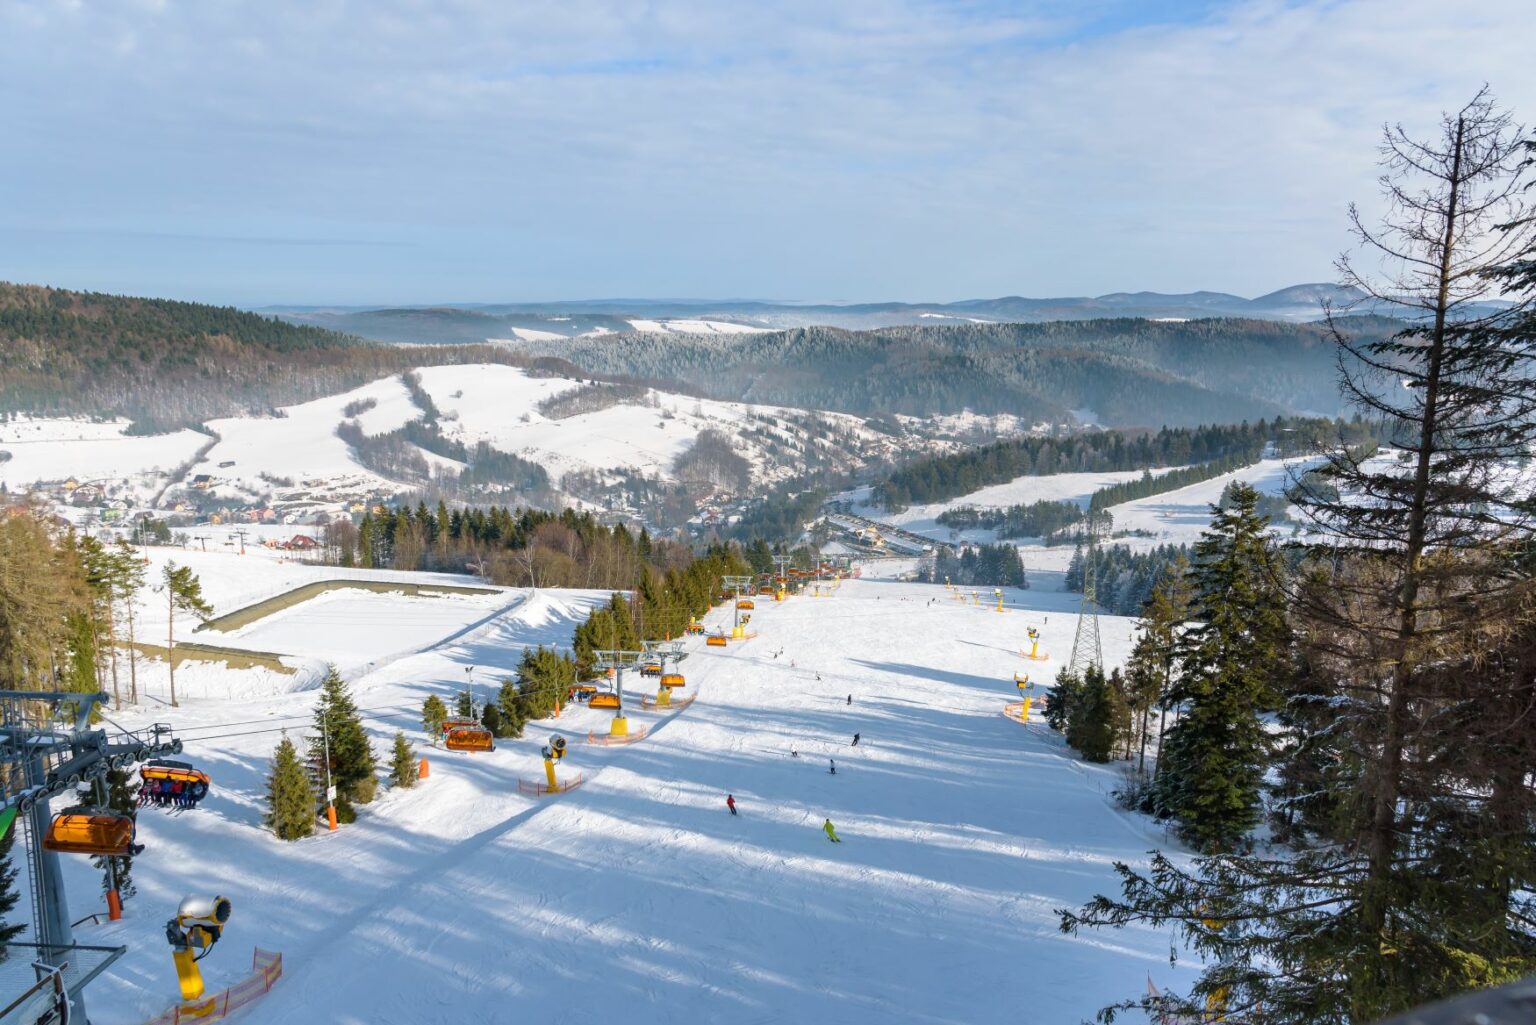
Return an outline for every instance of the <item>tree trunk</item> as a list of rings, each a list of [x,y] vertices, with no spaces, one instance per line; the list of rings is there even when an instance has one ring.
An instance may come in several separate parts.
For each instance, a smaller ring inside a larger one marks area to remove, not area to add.
[[[114,709],[121,709],[121,697],[118,670],[116,626],[115,612],[113,602],[109,596],[106,607],[107,613],[109,653]]]
[[[1461,170],[1465,122],[1458,118],[1438,278],[1438,293],[1425,378],[1424,401],[1407,540],[1403,554],[1404,575],[1393,670],[1379,776],[1373,789],[1371,817],[1367,841],[1368,870],[1361,906],[1362,926],[1371,933],[1380,935],[1386,924],[1389,884],[1394,865],[1397,807],[1401,793],[1403,751],[1409,726],[1408,695],[1412,682],[1411,648],[1418,631],[1419,586],[1425,543],[1428,486],[1431,474],[1431,457],[1439,424],[1439,391],[1451,281],[1452,259],[1462,187]]]
[[[137,704],[138,698],[136,672],[136,659],[137,653],[136,646],[134,607],[134,595],[130,594],[127,602],[129,643],[128,651],[129,667],[130,703]]]
[[[167,584],[168,600],[168,627],[167,650],[167,661],[169,676],[169,687],[170,703],[172,707],[178,707],[174,681],[174,621],[175,595]]]

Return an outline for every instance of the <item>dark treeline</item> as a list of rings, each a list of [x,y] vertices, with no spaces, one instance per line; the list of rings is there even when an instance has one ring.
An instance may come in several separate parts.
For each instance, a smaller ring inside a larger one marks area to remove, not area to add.
[[[994,529],[1000,539],[1028,537],[1045,537],[1081,522],[1084,516],[1083,510],[1076,502],[1042,500],[1037,502],[1016,504],[1003,509],[979,509],[973,506],[964,506],[944,511],[936,519],[937,523],[957,530],[978,529]]]
[[[703,615],[715,601],[723,575],[744,575],[749,567],[740,549],[716,545],[664,571],[651,562],[640,566],[637,586],[626,593],[616,592],[575,628],[569,647],[562,649],[541,646],[525,649],[515,678],[504,680],[496,697],[480,710],[481,723],[499,737],[519,737],[528,721],[554,715],[556,703],[568,700],[570,689],[576,682],[597,679],[599,651],[639,651],[643,640],[674,639],[682,635],[689,622]],[[472,709],[459,708],[460,714],[469,714]],[[431,716],[430,703],[423,718]]]
[[[1154,476],[1150,471],[1144,471],[1140,478],[1100,488],[1091,495],[1090,508],[1098,510],[1125,502],[1161,494],[1218,477],[1252,464],[1257,459],[1246,453],[1235,453],[1225,457],[1187,467],[1168,471]]]
[[[579,374],[575,367],[554,357],[537,359],[497,346],[385,346],[318,328],[295,325],[227,307],[0,283],[0,411],[125,416],[135,420],[139,434],[197,424],[210,418],[256,412],[334,394],[415,366],[478,362],[504,363],[550,374]]]
[[[631,383],[607,384],[593,382],[546,398],[538,402],[536,407],[539,413],[552,420],[566,419],[573,416],[596,412],[622,404],[633,404],[645,399],[650,389],[642,385]]]
[[[1023,476],[1042,476],[1071,472],[1123,471],[1203,462],[1235,455],[1258,454],[1273,433],[1267,421],[1251,425],[1168,428],[1133,438],[1116,431],[1082,433],[1057,437],[1033,436],[1006,440],[971,450],[918,460],[893,472],[875,491],[875,498],[892,511],[917,503],[940,502]]]
[[[1094,554],[1096,601],[1103,611],[1116,615],[1136,616],[1150,597],[1158,581],[1164,578],[1172,566],[1179,565],[1188,558],[1187,545],[1161,545],[1144,552],[1135,552],[1125,545],[1095,546]],[[1079,547],[1074,553],[1065,575],[1064,584],[1067,590],[1079,593],[1083,591],[1088,548]]]
[[[931,566],[926,563],[919,572],[919,580],[932,583],[949,583],[959,586],[974,586],[1027,588],[1028,584],[1022,560],[1016,546],[1005,544],[964,546],[958,554],[944,548],[937,548]]]
[[[918,503],[941,502],[1023,476],[1041,476],[1061,473],[1140,470],[1232,460],[1239,466],[1258,460],[1267,450],[1280,457],[1321,451],[1341,444],[1359,445],[1372,434],[1365,422],[1308,418],[1279,418],[1272,421],[1169,429],[1134,435],[1113,430],[1052,437],[1033,436],[1002,441],[971,450],[917,460],[896,470],[875,491],[875,499],[893,511]]]

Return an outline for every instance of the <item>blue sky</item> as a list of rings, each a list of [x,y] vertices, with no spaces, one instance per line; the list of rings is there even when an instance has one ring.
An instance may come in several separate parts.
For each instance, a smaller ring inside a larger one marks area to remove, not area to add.
[[[1216,289],[1251,295],[1301,281],[1331,279],[1351,199],[1372,206],[1375,148],[1383,121],[1426,127],[1485,83],[1523,120],[1536,120],[1536,80],[1528,61],[1536,20],[1528,0],[1488,0],[1471,9],[1437,0],[1218,3],[1048,2],[541,0],[333,0],[53,2],[0,1],[0,279],[240,304],[552,300],[623,295],[858,301]]]

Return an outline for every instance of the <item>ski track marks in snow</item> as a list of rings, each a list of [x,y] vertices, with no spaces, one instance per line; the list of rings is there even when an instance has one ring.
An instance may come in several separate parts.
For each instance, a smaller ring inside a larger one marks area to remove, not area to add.
[[[246,1020],[361,1023],[610,1021],[991,1023],[1080,1021],[1111,1000],[1140,993],[1150,970],[1161,986],[1187,987],[1191,969],[1167,967],[1167,934],[1138,928],[1073,938],[1060,935],[1055,912],[1114,887],[1113,860],[1142,861],[1156,833],[1107,801],[1115,772],[1074,762],[1049,731],[1002,718],[1018,670],[1048,682],[1070,646],[1073,616],[1017,609],[1002,615],[952,601],[942,588],[868,580],[846,582],[835,598],[763,603],[753,621],[762,636],[719,652],[694,640],[682,669],[697,703],[666,715],[630,708],[631,723],[652,729],[642,743],[605,749],[580,742],[587,730],[606,730],[608,713],[576,706],[484,756],[428,749],[416,723],[427,692],[450,698],[471,664],[483,700],[530,643],[568,643],[570,629],[604,593],[542,591],[457,638],[359,676],[353,688],[359,706],[390,710],[368,724],[380,756],[397,726],[432,760],[432,777],[413,790],[385,794],[351,827],[288,845],[260,829],[262,775],[277,734],[188,746],[187,756],[212,771],[216,789],[200,812],[176,816],[146,810],[135,877],[141,886],[124,922],[80,930],[81,942],[132,942],[130,954],[91,990],[93,1017],[101,1025],[140,1020],[168,1006],[176,985],[159,926],[181,894],[211,890],[230,895],[236,909],[224,943],[206,963],[212,988],[243,977],[250,944],[284,951],[286,976]],[[536,802],[516,794],[516,777],[542,775],[538,751],[553,731],[573,740],[560,774],[584,773],[582,788]],[[308,712],[313,694],[294,694],[262,703],[197,702],[181,711],[178,727]],[[1026,625],[1040,626],[1055,663],[1027,664],[1016,655]],[[1131,644],[1131,621],[1104,617],[1107,660],[1121,663]],[[99,883],[85,858],[69,862],[77,918]],[[819,826],[831,817],[845,842],[829,845]],[[1009,605],[1028,605],[1034,592],[1009,592]],[[382,648],[394,629],[387,618],[377,625]],[[735,794],[741,815],[727,814],[725,793]],[[647,682],[626,679],[632,697]]]

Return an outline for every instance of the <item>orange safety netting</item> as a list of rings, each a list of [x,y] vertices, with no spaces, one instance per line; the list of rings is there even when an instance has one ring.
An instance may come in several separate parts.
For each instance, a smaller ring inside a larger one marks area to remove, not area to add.
[[[587,738],[588,744],[609,745],[619,745],[633,743],[643,739],[647,732],[643,727],[631,731],[627,734],[621,735],[613,735],[609,733],[603,733],[589,732]]]
[[[673,700],[667,705],[658,704],[654,698],[642,697],[642,707],[646,709],[675,710],[680,710],[689,706],[696,699],[697,695],[690,695],[689,697]]]
[[[580,787],[584,780],[582,774],[578,774],[559,781],[555,787],[550,787],[546,780],[538,780],[523,778],[518,779],[518,792],[530,796],[542,796],[553,793],[561,793]]]
[[[148,1025],[179,1025],[183,1023],[219,1021],[262,998],[282,974],[282,954],[255,948],[253,954],[253,974],[238,984],[211,996],[186,1004],[179,1005],[152,1020]]]

